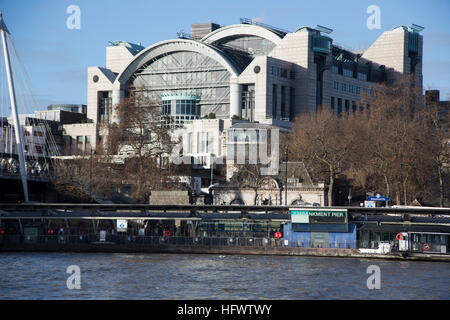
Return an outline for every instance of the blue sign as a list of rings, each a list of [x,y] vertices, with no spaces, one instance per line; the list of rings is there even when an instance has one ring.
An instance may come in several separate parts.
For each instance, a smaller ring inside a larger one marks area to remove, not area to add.
[[[382,196],[378,194],[375,196],[371,196],[367,197],[367,200],[370,201],[390,201],[390,197]]]

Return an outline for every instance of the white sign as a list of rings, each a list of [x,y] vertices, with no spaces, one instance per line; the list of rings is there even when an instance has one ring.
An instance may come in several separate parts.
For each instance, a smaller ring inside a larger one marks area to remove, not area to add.
[[[117,220],[117,232],[126,232],[127,230],[127,220]]]
[[[374,208],[376,207],[376,203],[375,201],[371,201],[365,200],[364,202],[364,206],[370,208]]]
[[[101,242],[105,242],[106,240],[106,232],[105,230],[101,230],[100,232],[100,236],[99,241]]]

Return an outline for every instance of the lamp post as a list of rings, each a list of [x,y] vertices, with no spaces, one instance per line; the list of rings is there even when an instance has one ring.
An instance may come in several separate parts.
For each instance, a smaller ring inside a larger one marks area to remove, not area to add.
[[[351,201],[352,197],[351,192],[351,186],[349,189],[348,202],[349,200],[349,208],[351,205]]]
[[[285,206],[287,206],[287,190],[288,172],[288,152],[289,152],[287,147],[286,146],[285,153]]]
[[[210,184],[212,187],[213,183],[213,170],[214,160],[215,154],[211,153],[210,156],[210,162],[211,172],[210,174],[211,176]]]

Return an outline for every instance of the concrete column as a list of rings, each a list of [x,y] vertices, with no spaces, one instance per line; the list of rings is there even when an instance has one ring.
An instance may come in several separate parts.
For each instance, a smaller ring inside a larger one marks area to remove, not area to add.
[[[124,91],[122,90],[113,90],[112,93],[112,117],[111,121],[119,124],[120,120],[116,111],[116,105],[119,104],[124,96]]]
[[[232,83],[231,85],[230,83],[230,119],[235,115],[239,116],[240,117],[242,116],[241,109],[241,101],[242,87],[241,85],[236,83]]]

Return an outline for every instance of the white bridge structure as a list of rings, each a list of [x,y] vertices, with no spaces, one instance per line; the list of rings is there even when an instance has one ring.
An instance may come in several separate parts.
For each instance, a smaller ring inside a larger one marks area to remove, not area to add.
[[[18,55],[9,31],[0,12],[0,34],[2,47],[0,57],[0,179],[20,179],[22,183],[25,202],[29,202],[28,193],[28,181],[49,181],[51,177],[51,157],[58,152],[48,124],[44,121],[24,116],[19,116],[19,110],[24,114],[37,105],[32,92],[29,80]],[[31,97],[32,101],[28,101]]]

